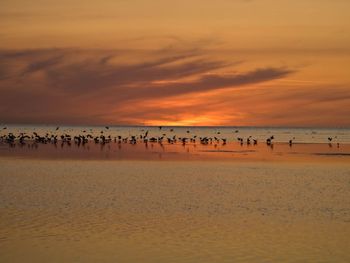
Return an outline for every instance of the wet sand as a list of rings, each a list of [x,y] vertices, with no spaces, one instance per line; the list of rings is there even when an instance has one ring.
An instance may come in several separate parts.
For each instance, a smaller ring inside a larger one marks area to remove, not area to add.
[[[130,145],[110,149],[110,153],[90,145],[90,151],[82,148],[55,148],[50,145],[41,145],[34,150],[28,147],[0,148],[0,262],[350,262],[350,165],[347,145],[338,148],[321,145],[295,145],[291,148],[285,144],[275,145],[273,149],[262,145],[254,148],[235,144],[208,148],[195,148],[170,145],[162,153],[156,144],[146,151]]]

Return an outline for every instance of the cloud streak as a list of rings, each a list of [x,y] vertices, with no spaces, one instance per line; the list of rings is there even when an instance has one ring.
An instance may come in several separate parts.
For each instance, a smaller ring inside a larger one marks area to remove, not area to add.
[[[236,125],[238,120],[243,124],[247,124],[241,116],[247,116],[252,120],[262,118],[265,113],[265,121],[272,120],[282,122],[274,112],[273,107],[277,108],[281,105],[303,100],[319,103],[334,101],[348,102],[350,98],[347,89],[331,93],[325,89],[315,97],[316,89],[290,92],[285,94],[282,86],[278,89],[273,85],[274,80],[286,78],[297,71],[282,67],[273,67],[253,68],[244,71],[239,70],[241,61],[226,61],[210,58],[197,47],[186,50],[165,49],[156,51],[53,49],[10,51],[6,50],[0,51],[0,93],[0,118],[1,122],[37,123],[96,124],[108,123],[121,124],[134,124],[151,123]],[[191,118],[195,120],[205,119],[208,123],[191,122]],[[245,92],[244,86],[249,88],[249,93]],[[266,88],[270,85],[275,89]],[[125,53],[130,56],[125,58]],[[271,108],[266,107],[266,102]]]

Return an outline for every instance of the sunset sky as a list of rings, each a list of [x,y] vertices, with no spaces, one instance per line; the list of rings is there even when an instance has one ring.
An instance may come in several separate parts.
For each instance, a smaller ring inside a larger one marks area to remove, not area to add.
[[[103,0],[99,1],[83,0],[2,0],[0,12],[0,123],[90,124],[176,125],[290,126],[350,127],[350,0],[344,0],[159,0]]]

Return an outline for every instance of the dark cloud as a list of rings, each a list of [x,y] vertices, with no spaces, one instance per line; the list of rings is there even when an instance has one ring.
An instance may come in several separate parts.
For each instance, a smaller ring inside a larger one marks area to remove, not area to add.
[[[47,59],[35,61],[28,64],[23,73],[24,74],[32,73],[37,71],[44,70],[45,70],[60,63],[63,59],[64,56],[63,55],[59,55],[57,56],[51,57]]]
[[[190,82],[183,82],[167,85],[157,88],[155,93],[160,93],[164,96],[182,95],[188,93],[209,91],[217,89],[230,88],[240,86],[268,81],[284,77],[293,72],[287,69],[271,68],[267,68],[265,69],[258,69],[250,72],[238,74],[221,75],[217,74],[205,75],[200,78],[196,81]],[[151,90],[152,90],[152,87],[146,87]]]
[[[112,119],[113,114],[118,113],[114,118],[116,122],[120,121],[127,122],[142,114],[147,118],[165,118],[167,113],[170,119],[172,110],[175,114],[181,114],[184,110],[196,112],[196,108],[190,106],[179,108],[173,107],[162,113],[158,111],[157,103],[166,101],[170,98],[192,94],[190,97],[218,90],[231,89],[247,85],[266,82],[287,76],[294,72],[285,68],[266,68],[254,69],[248,72],[230,73],[227,68],[238,65],[240,61],[232,61],[228,62],[209,59],[206,54],[195,48],[184,50],[176,50],[169,48],[156,51],[141,51],[137,52],[114,50],[85,50],[63,49],[26,50],[18,51],[0,51],[0,76],[10,76],[7,71],[11,71],[10,77],[0,79],[0,91],[2,95],[0,99],[0,120],[4,122],[46,122],[85,123],[101,123],[105,120],[104,116]],[[140,61],[127,64],[121,55],[126,53],[132,56],[131,61]],[[155,101],[155,105],[151,107],[142,107],[143,103],[148,101]],[[207,100],[201,108],[212,109],[218,105],[210,107]],[[147,112],[142,113],[137,110],[127,111],[129,107],[142,109]]]
[[[180,56],[159,59],[155,61],[130,65],[114,65],[107,63],[101,63],[101,60],[97,61],[84,61],[46,69],[48,83],[52,86],[63,90],[67,90],[73,93],[88,92],[100,92],[118,88],[124,92],[130,90],[129,85],[135,86],[138,83],[145,85],[153,81],[162,81],[183,78],[218,69],[224,66],[223,62],[209,61],[210,62],[198,60],[184,63],[179,63],[184,59],[193,57],[188,55],[186,57]],[[166,65],[171,63],[178,63],[173,65]]]

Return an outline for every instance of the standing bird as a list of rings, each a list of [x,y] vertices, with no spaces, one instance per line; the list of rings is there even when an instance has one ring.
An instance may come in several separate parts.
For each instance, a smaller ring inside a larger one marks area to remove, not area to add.
[[[267,146],[268,145],[271,145],[271,138],[268,138],[266,141]]]

